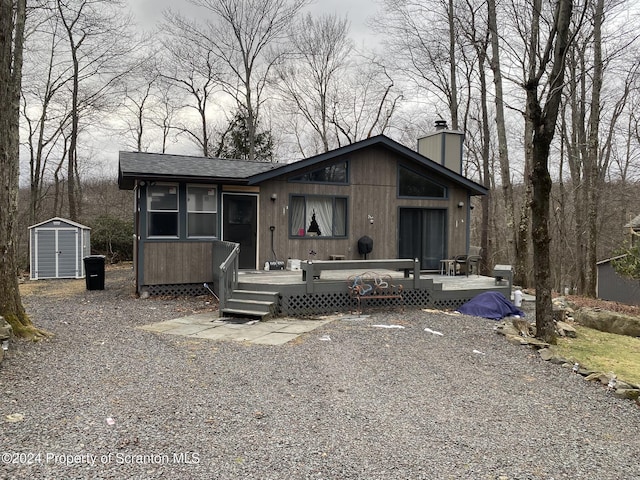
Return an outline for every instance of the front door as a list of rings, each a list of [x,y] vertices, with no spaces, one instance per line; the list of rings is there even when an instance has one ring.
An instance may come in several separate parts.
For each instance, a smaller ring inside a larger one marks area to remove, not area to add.
[[[223,193],[223,240],[240,244],[239,261],[239,269],[255,269],[257,264],[257,195]]]
[[[406,208],[400,208],[399,213],[399,258],[419,258],[421,270],[439,270],[441,260],[446,258],[446,210],[440,209]]]

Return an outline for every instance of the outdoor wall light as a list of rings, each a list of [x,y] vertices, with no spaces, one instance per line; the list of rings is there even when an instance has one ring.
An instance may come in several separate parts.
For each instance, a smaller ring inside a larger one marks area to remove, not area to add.
[[[367,217],[370,224],[373,224],[374,222],[374,217],[372,215],[368,214]]]
[[[271,200],[271,201],[275,202],[277,199],[277,193],[272,193],[270,198]]]
[[[460,208],[464,207],[464,202],[462,201],[461,200],[458,204],[458,208]]]

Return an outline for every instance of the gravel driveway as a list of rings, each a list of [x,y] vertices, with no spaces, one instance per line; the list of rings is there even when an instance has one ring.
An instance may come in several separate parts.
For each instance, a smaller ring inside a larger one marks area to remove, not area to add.
[[[232,479],[640,479],[640,410],[633,402],[611,398],[601,385],[592,384],[567,369],[541,361],[533,350],[509,344],[494,332],[494,321],[414,310],[379,313],[356,320],[336,320],[283,346],[267,346],[194,339],[141,331],[134,327],[206,310],[205,299],[136,299],[131,295],[129,270],[107,271],[105,291],[86,291],[81,281],[72,281],[66,294],[49,295],[53,282],[22,298],[35,324],[56,334],[51,340],[38,343],[15,342],[0,369],[0,442],[2,453],[0,478],[91,479],[95,478]],[[405,328],[381,328],[372,325],[399,325]]]

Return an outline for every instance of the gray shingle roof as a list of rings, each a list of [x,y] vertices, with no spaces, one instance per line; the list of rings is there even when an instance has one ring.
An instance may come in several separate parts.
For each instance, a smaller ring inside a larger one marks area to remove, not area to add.
[[[400,156],[418,163],[435,172],[468,189],[472,195],[485,195],[489,192],[487,188],[445,167],[393,140],[383,135],[378,135],[373,137],[298,161],[286,164],[276,164],[276,168],[259,173],[252,177],[249,183],[255,185],[268,179],[296,171],[296,170],[339,157],[356,151],[375,146],[385,148]]]
[[[119,184],[121,189],[132,189],[136,178],[141,178],[160,180],[164,179],[175,181],[184,180],[189,181],[204,180],[209,182],[218,179],[223,179],[228,182],[233,181],[240,183],[246,183],[247,178],[257,174],[266,172],[279,166],[278,164],[262,162],[254,162],[226,159],[137,152],[119,152]]]
[[[489,191],[485,187],[431,160],[383,135],[379,135],[331,151],[289,163],[271,163],[188,156],[133,152],[120,152],[119,177],[118,181],[120,189],[133,189],[136,179],[155,181],[180,181],[209,183],[213,182],[258,185],[264,181],[284,175],[370,147],[379,147],[388,149],[395,154],[418,163],[464,187],[473,195],[486,195]]]
[[[638,215],[627,224],[623,227],[628,228],[639,229],[640,227],[640,215]]]

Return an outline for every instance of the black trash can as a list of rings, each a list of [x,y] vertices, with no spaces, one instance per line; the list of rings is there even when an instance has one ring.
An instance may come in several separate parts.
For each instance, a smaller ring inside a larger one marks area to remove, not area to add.
[[[104,290],[105,276],[105,255],[91,255],[83,258],[84,262],[86,279],[86,290]]]

